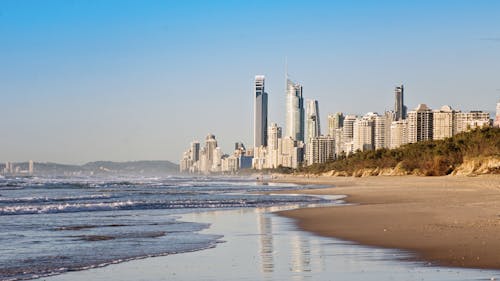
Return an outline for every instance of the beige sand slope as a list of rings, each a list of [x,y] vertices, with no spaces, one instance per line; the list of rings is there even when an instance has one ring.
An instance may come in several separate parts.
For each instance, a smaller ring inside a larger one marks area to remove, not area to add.
[[[281,212],[280,214],[297,220],[298,226],[305,230],[314,232],[320,235],[335,237],[373,246],[396,248],[413,251],[421,259],[437,264],[451,266],[500,269],[500,174],[476,177],[460,177],[456,176],[436,177],[417,177],[413,176],[352,178],[332,177],[309,178],[303,177],[282,177],[278,181],[332,184],[337,187],[327,189],[302,191],[311,194],[346,194],[348,202],[358,204],[345,206],[303,209]]]

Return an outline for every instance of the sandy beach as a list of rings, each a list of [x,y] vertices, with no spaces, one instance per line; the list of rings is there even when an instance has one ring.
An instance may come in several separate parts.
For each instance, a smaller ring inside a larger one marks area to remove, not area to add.
[[[347,195],[346,201],[353,204],[342,206],[298,209],[278,213],[283,216],[295,219],[300,228],[324,236],[334,237],[371,246],[402,249],[415,253],[417,258],[435,265],[462,267],[500,269],[500,175],[486,175],[488,176],[469,177],[447,176],[443,177],[385,176],[360,178],[346,177],[282,177],[276,180],[285,182],[328,184],[335,187],[324,189],[302,191],[310,194]]]

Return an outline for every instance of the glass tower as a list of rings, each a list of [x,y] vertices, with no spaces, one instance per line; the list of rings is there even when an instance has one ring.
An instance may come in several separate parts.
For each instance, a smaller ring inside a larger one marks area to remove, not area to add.
[[[295,140],[304,142],[304,115],[303,87],[299,83],[295,83],[287,78],[286,95],[286,136],[290,137]]]
[[[268,95],[265,91],[265,76],[261,75],[255,76],[254,95],[255,99],[254,112],[254,147],[267,146],[267,139],[268,117]]]

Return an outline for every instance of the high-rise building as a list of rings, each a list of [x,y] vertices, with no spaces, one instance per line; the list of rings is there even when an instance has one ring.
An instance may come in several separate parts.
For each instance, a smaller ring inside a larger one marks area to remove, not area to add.
[[[404,87],[402,84],[401,86],[397,86],[395,89],[395,107],[394,105],[395,119],[396,121],[406,119],[407,113],[407,108],[404,104]]]
[[[329,161],[333,161],[335,158],[335,139],[330,136],[316,136],[318,137],[311,138],[309,142],[306,146],[306,161],[307,165],[310,165],[318,163],[324,163]]]
[[[197,141],[193,141],[190,146],[190,159],[194,161],[194,162],[199,161],[200,157],[200,143]]]
[[[456,130],[457,126],[456,121],[456,111],[451,108],[450,106],[444,105],[440,109],[433,112],[433,140],[439,140],[451,137],[456,134]]]
[[[184,152],[180,162],[180,172],[184,172],[195,173],[200,172],[201,158],[202,152],[201,154],[200,143],[197,141],[193,141],[190,145],[188,151]],[[204,156],[203,162],[206,163],[206,156],[205,149],[203,149],[203,158]]]
[[[348,115],[346,116],[345,116],[343,124],[343,134],[342,139],[343,137],[344,142],[348,142],[352,141],[353,137],[353,127],[354,123],[357,119],[357,116],[355,115]]]
[[[340,129],[336,129],[331,137],[333,137],[335,142],[335,153],[336,157],[341,154],[344,150],[343,142],[342,138],[343,132],[342,133],[343,129],[341,127]]]
[[[211,163],[213,162],[214,158],[214,150],[218,147],[215,135],[211,134],[208,134],[205,141],[205,145],[207,156],[207,160]]]
[[[328,115],[328,135],[333,136],[335,135],[335,131],[343,127],[344,120],[344,116],[342,112],[336,112],[338,113]]]
[[[224,155],[221,160],[221,172],[226,173],[235,173],[236,171],[240,169],[240,167],[239,158],[234,155],[229,155],[231,156]]]
[[[496,113],[494,122],[494,126],[496,127],[500,127],[500,99],[496,105]]]
[[[286,94],[286,136],[290,137],[295,140],[304,142],[304,117],[303,91],[303,87],[299,83],[295,83],[287,77]]]
[[[268,168],[276,168],[282,164],[282,128],[275,123],[271,123],[268,129],[268,150],[267,155],[268,159],[267,162]]]
[[[190,166],[189,159],[189,157],[188,152],[184,152],[179,164],[180,172],[183,173],[188,171]]]
[[[468,112],[460,112],[456,114],[456,121],[457,127],[456,132],[458,133],[470,130],[476,128],[481,127],[490,126],[490,116],[489,112],[481,111],[472,111]]]
[[[413,143],[421,141],[432,140],[433,138],[433,114],[432,109],[428,108],[426,104],[419,104],[415,110],[408,112],[408,142]]]
[[[394,111],[387,111],[382,115],[376,115],[374,118],[374,149],[389,148],[390,145],[391,133],[390,127],[393,120],[394,121]]]
[[[206,147],[202,147],[200,150],[200,155],[199,168],[199,172],[204,174],[208,173],[211,166],[211,163],[208,162],[207,149]]]
[[[278,149],[278,140],[282,138],[282,128],[280,127],[275,123],[271,123],[271,126],[269,126],[268,131],[268,147],[271,149]]]
[[[268,168],[267,158],[268,148],[263,146],[259,146],[254,148],[252,163],[252,167],[255,169],[259,170],[263,169]]]
[[[298,168],[299,164],[303,162],[304,150],[304,143],[300,141],[295,140],[290,137],[284,137],[282,140],[282,167]]]
[[[216,147],[213,152],[213,156],[212,165],[210,172],[220,172],[222,167],[222,160],[224,156],[220,147]]]
[[[33,175],[34,173],[34,162],[33,160],[29,160],[28,165],[28,173],[29,175]]]
[[[265,91],[265,76],[261,75],[255,76],[254,95],[255,99],[254,110],[254,147],[267,146],[267,138],[268,116],[268,95]]]
[[[317,137],[321,135],[320,127],[319,106],[318,101],[316,100],[307,100],[306,103],[306,119],[307,129],[306,142],[309,142],[310,139]]]
[[[361,150],[359,151],[372,150],[374,149],[375,118],[378,116],[374,113],[369,113],[364,116],[356,120],[353,125],[353,139],[354,151]]]
[[[12,163],[8,162],[5,163],[4,174],[9,174],[13,173]]]
[[[390,142],[389,147],[392,149],[397,148],[404,144],[408,143],[408,120],[404,120],[392,121],[390,128]]]

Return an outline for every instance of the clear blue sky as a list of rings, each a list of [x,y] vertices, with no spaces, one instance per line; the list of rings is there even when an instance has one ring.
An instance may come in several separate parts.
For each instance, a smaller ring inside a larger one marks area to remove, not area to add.
[[[461,110],[480,109],[492,111],[500,96],[500,1],[206,1],[97,1],[1,0],[0,5],[0,161],[51,161],[75,163],[97,160],[169,159],[177,162],[192,139],[202,140],[207,133],[214,133],[225,152],[230,152],[235,141],[242,141],[250,147],[252,140],[253,76],[264,73],[270,104],[270,120],[284,125],[284,61],[287,56],[290,74],[304,85],[304,97],[318,99],[325,131],[327,113],[339,111],[362,114],[369,111],[382,112],[393,107],[393,87],[404,82],[407,106],[412,109],[419,103],[426,103],[434,109],[446,104]]]

